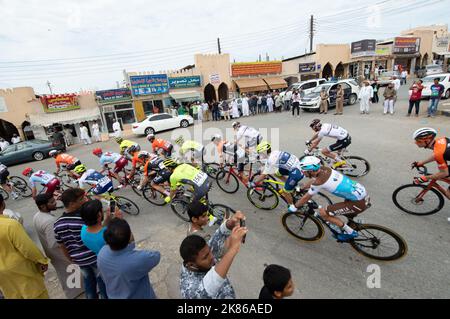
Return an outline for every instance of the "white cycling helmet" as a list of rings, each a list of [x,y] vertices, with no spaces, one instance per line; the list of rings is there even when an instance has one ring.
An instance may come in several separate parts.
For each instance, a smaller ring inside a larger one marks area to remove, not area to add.
[[[52,150],[49,152],[49,156],[53,157],[55,155],[59,153],[57,150]]]
[[[150,141],[155,138],[155,135],[153,134],[148,134],[146,138],[147,138],[148,141]]]
[[[416,130],[413,134],[413,138],[414,140],[426,138],[432,136],[433,138],[437,135],[437,131],[435,129],[427,127],[426,127]]]
[[[216,140],[220,140],[218,141],[222,140],[222,136],[220,134],[216,134],[212,136],[211,141],[214,142]]]
[[[321,166],[321,162],[320,159],[314,156],[305,156],[300,162],[300,169],[303,171],[315,171],[315,172],[319,170]]]
[[[235,129],[241,125],[240,122],[236,122],[236,121],[232,123],[232,127]]]

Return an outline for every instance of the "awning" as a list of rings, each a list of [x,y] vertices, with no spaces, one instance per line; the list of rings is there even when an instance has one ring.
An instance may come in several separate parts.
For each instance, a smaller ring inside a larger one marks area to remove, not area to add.
[[[450,53],[449,51],[445,51],[443,52],[432,52],[435,54],[440,56],[444,56],[445,58],[450,57]]]
[[[87,121],[95,120],[100,118],[100,111],[98,107],[94,107],[87,109],[81,109],[62,112],[51,113],[35,114],[29,114],[31,127],[42,126],[46,127],[50,126],[54,123],[67,124],[75,124]]]
[[[254,78],[250,79],[235,79],[234,81],[241,93],[259,91],[263,91],[268,90],[268,88],[267,83],[262,80],[264,79],[257,78]]]
[[[177,101],[186,100],[197,100],[201,99],[201,96],[199,92],[197,91],[172,91],[174,92],[169,92],[169,94],[173,99]]]
[[[278,89],[285,88],[288,86],[286,82],[283,78],[279,77],[271,77],[269,78],[264,78],[264,80],[270,88],[271,89]]]

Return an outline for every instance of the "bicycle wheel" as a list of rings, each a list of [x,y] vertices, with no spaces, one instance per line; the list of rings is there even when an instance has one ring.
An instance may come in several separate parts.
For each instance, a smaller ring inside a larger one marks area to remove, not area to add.
[[[355,228],[358,232],[360,236],[350,241],[351,246],[359,253],[367,257],[374,259],[387,261],[396,260],[406,255],[408,249],[405,240],[399,235],[393,231],[385,227],[371,224],[360,224]]]
[[[273,210],[278,206],[279,202],[279,197],[277,193],[273,190],[264,185],[262,186],[257,186],[254,188],[248,188],[247,193],[247,197],[252,204],[257,208],[265,210]]]
[[[239,187],[239,182],[236,176],[232,174],[231,175],[229,170],[222,170],[217,173],[216,178],[217,183],[220,188],[225,192],[230,194],[235,193],[238,191]]]
[[[146,186],[142,192],[144,198],[151,203],[158,206],[162,206],[166,205],[165,198],[166,196],[158,191],[154,189],[150,186],[147,187]]]
[[[73,181],[72,177],[66,173],[62,173],[59,177],[60,180],[63,185],[69,188],[73,188],[75,184],[71,182]]]
[[[235,214],[235,210],[225,205],[221,204],[212,204],[209,209],[210,213],[217,218],[217,220],[215,224],[220,226],[224,220],[230,218],[231,214]]]
[[[370,169],[370,165],[368,161],[361,157],[357,156],[347,156],[346,158],[345,156],[346,165],[338,168],[337,170],[346,175],[352,177],[361,177],[367,174],[369,174],[368,173]]]
[[[312,200],[316,203],[317,203],[317,205],[325,208],[326,207],[333,204],[333,203],[330,198],[326,195],[320,192],[314,196]],[[307,193],[307,190],[300,192],[295,192],[294,197],[293,195],[294,202],[298,201],[303,195]]]
[[[202,169],[208,176],[214,179],[215,179],[217,174],[221,169],[220,170],[220,165],[216,163],[204,163]]]
[[[4,189],[0,187],[0,193],[5,201],[6,200],[9,198],[9,196],[8,192],[4,190]]]
[[[13,188],[20,196],[25,197],[23,198],[29,197],[32,195],[32,191],[25,180],[20,177],[14,176],[13,175],[10,179],[11,183],[13,184]]]
[[[172,211],[181,219],[186,222],[190,221],[187,211],[188,205],[189,205],[189,201],[183,198],[176,198],[172,200],[171,207]]]
[[[114,199],[115,197],[116,204],[118,208],[128,214],[133,215],[138,215],[140,212],[140,210],[138,206],[131,200],[127,198],[120,196],[115,196]]]
[[[306,215],[302,212],[297,212],[295,213],[285,213],[282,217],[282,224],[288,233],[297,238],[301,240],[308,241],[317,241],[321,239],[324,234],[324,230],[323,226],[319,220],[313,216]]]
[[[139,173],[134,174],[134,175],[131,180],[128,180],[128,182],[132,188],[132,189],[137,195],[141,197],[143,196],[143,192],[138,190],[137,187],[139,186],[141,179],[141,177]]]
[[[444,205],[444,199],[441,193],[432,188],[427,191],[425,191],[427,187],[423,185],[407,184],[409,185],[404,185],[398,188],[393,192],[392,199],[395,205],[404,212],[414,215],[431,215],[441,210]]]

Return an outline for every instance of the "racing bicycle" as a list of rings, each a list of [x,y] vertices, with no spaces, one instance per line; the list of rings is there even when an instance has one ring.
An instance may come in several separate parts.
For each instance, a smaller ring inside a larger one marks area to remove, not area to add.
[[[142,196],[142,192],[137,189],[140,183],[141,177],[139,170],[137,170],[131,179],[127,179],[130,173],[132,171],[124,168],[121,172],[125,173],[123,174],[125,175],[121,177],[123,183],[122,185],[125,187],[129,185],[130,185],[132,189],[138,196]],[[111,173],[112,168],[105,164],[105,168],[99,173],[104,174],[105,171],[107,171],[107,175],[111,180],[115,180],[119,182],[119,184],[121,184],[120,182],[112,172]],[[115,187],[115,191],[119,188]]]
[[[408,247],[406,241],[397,233],[383,226],[371,224],[365,224],[359,221],[353,220],[358,214],[349,214],[345,215],[348,220],[347,224],[359,233],[358,237],[345,241],[336,240],[342,243],[348,243],[359,253],[369,258],[384,261],[391,261],[400,259],[407,254]],[[336,239],[340,231],[338,227],[322,219],[319,213],[314,212],[319,207],[314,201],[310,201],[298,211],[294,213],[288,212],[282,216],[282,224],[288,233],[297,238],[304,241],[311,242],[320,240],[324,234],[324,225],[329,229]]]
[[[26,198],[31,196],[32,194],[31,188],[29,187],[27,183],[23,178],[16,176],[9,176],[7,177],[7,181],[6,183],[10,186],[12,191],[16,193],[19,197]],[[0,193],[6,201],[9,198],[9,194],[0,184]]]
[[[448,199],[450,199],[446,194],[445,189],[440,185],[439,185],[437,180],[432,180],[425,184],[417,185],[412,183],[401,186],[393,192],[392,199],[395,205],[404,212],[414,215],[430,215],[438,212],[443,208],[445,200],[444,196]],[[429,176],[428,169],[425,166],[421,167],[415,167],[421,175]],[[450,178],[446,178],[439,180],[450,185]]]
[[[248,183],[245,183],[243,179],[239,175],[239,173],[236,168],[233,164],[227,163],[224,168],[221,168],[219,172],[216,174],[215,178],[218,185],[223,191],[230,194],[235,193],[239,190],[239,181],[248,189]],[[253,172],[253,165],[252,161],[246,174],[249,181],[253,180],[253,176],[259,174],[259,171]]]
[[[87,193],[88,198],[92,198],[95,196],[99,196],[103,199],[108,203],[115,202],[116,207],[117,207],[122,211],[130,215],[137,215],[140,213],[140,209],[138,205],[131,200],[125,197],[121,196],[117,196],[112,193],[113,192],[108,192],[98,195],[94,195],[90,189]]]

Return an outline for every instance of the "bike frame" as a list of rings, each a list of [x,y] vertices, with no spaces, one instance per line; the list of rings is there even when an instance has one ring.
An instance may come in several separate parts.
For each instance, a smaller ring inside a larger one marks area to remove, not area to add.
[[[239,175],[239,171],[238,173],[234,166],[235,165],[229,164],[225,165],[229,167],[228,173],[226,178],[226,182],[228,183],[230,179],[230,175],[232,175],[236,177],[245,187],[248,187],[243,181],[241,177]],[[250,181],[254,174],[253,173],[253,163],[250,163],[250,165],[248,171],[248,181],[249,179]],[[245,168],[244,170],[244,174],[246,172]]]
[[[445,189],[440,185],[438,183],[438,180],[433,180],[430,182],[429,182],[424,190],[422,190],[416,198],[416,203],[419,199],[420,201],[430,189],[434,188],[448,199],[450,200],[450,198],[446,193]],[[450,185],[450,178],[443,178],[445,179],[440,179],[439,181],[442,181]]]

